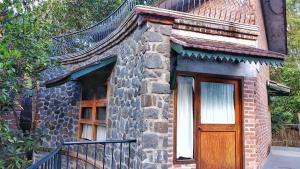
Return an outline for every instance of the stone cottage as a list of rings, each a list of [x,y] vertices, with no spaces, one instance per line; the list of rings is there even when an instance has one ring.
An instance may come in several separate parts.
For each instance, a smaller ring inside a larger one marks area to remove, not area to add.
[[[114,151],[120,148],[118,160],[131,158],[130,167],[122,164],[107,168],[162,169],[170,168],[191,169],[256,169],[262,167],[270,150],[271,140],[271,117],[268,107],[268,91],[273,89],[280,94],[280,87],[276,88],[269,86],[269,66],[280,66],[286,58],[286,30],[285,5],[283,0],[185,0],[166,0],[152,5],[148,0],[141,4],[132,0],[127,0],[107,19],[89,29],[54,38],[53,57],[61,62],[61,66],[46,70],[41,76],[38,100],[38,114],[33,115],[36,125],[45,130],[47,134],[43,140],[43,147],[54,148],[64,141],[92,141],[137,139],[131,146],[132,155],[117,146],[111,155],[116,158]]]

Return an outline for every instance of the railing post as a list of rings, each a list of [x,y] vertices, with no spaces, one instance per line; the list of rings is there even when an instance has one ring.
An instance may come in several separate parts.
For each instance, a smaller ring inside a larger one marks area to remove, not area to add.
[[[55,168],[60,169],[63,167],[61,167],[62,161],[62,148],[61,148],[57,155],[58,156],[57,159],[58,157],[57,162],[57,167]]]

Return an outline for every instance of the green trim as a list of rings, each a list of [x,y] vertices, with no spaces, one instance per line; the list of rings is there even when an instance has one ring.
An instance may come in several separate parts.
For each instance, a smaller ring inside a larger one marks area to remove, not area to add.
[[[177,66],[177,56],[174,64],[173,67],[173,68],[171,72],[170,83],[170,89],[173,90],[174,90],[176,82],[176,78]]]
[[[61,85],[69,81],[69,77],[66,77],[58,80],[56,80],[52,82],[46,82],[45,84],[47,88],[49,88]]]
[[[98,70],[106,66],[116,62],[117,58],[118,57],[111,57],[113,58],[106,59],[99,63],[99,64],[92,66],[86,68],[78,71],[72,74],[71,73],[70,79],[71,81],[75,81],[84,76],[88,74]]]
[[[172,71],[170,81],[170,89],[173,90],[175,89],[176,79],[176,68]]]
[[[268,84],[267,89],[268,87],[268,94],[271,96],[289,96],[291,91],[290,90],[290,89],[282,87],[281,87],[277,85]]]
[[[246,62],[248,61],[250,63],[254,62],[255,64],[259,63],[262,64],[266,64],[276,66],[281,66],[283,63],[283,61],[281,60],[269,58],[260,58],[256,56],[251,55],[231,54],[226,53],[222,52],[212,52],[200,50],[198,50],[182,47],[184,46],[175,43],[171,43],[171,47],[174,51],[182,56],[187,58],[206,59],[212,59],[216,60],[219,59],[223,61],[240,62]]]
[[[117,56],[111,56],[113,57],[105,58],[102,60],[97,64],[96,63],[85,68],[72,72],[69,73],[65,75],[47,82],[45,84],[47,88],[52,87],[58,86],[63,84],[69,81],[76,81],[85,76],[93,72],[100,70],[107,71],[112,71],[106,69],[108,65],[114,64],[117,60]]]

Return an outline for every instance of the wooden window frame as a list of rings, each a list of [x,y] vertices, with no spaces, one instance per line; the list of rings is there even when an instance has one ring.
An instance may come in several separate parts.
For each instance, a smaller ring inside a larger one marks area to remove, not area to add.
[[[177,72],[176,74],[176,78],[174,92],[174,125],[173,136],[174,140],[173,141],[173,163],[176,164],[193,164],[197,162],[197,158],[196,139],[196,116],[196,112],[195,108],[196,108],[195,104],[193,102],[193,157],[194,155],[193,159],[187,159],[181,160],[177,159],[177,118],[177,98],[178,90],[177,77],[179,76],[188,77],[192,77],[194,80],[194,84],[195,84],[197,76],[197,74],[196,73],[186,72]],[[195,93],[193,93],[193,100],[195,100]]]
[[[178,90],[177,79],[178,76],[190,77],[194,78],[194,85],[196,89],[196,84],[200,83],[201,79],[205,78],[208,79],[230,80],[237,80],[239,83],[239,89],[240,97],[239,95],[240,100],[240,104],[239,106],[241,113],[241,117],[239,118],[244,119],[243,101],[243,95],[244,77],[240,76],[222,75],[215,74],[201,73],[193,72],[181,71],[177,71],[176,74],[176,79],[174,89],[174,103],[173,101],[174,107],[173,105],[174,109],[173,120],[174,118],[173,127],[173,164],[196,164],[198,167],[198,144],[197,137],[198,125],[200,121],[197,106],[194,101],[193,107],[194,124],[193,131],[194,135],[193,138],[193,142],[194,157],[193,159],[181,160],[177,159],[177,147],[176,149],[177,141],[177,94]],[[240,123],[241,127],[241,144],[242,150],[241,154],[242,156],[243,157],[245,153],[244,150],[244,138],[243,123],[243,119]],[[241,166],[244,166],[244,158],[241,159],[241,164],[242,162]],[[194,100],[196,99],[196,94],[194,91],[193,96]]]
[[[97,108],[107,108],[107,99],[108,87],[107,83],[103,83],[106,88],[106,98],[102,99],[97,99],[96,96],[97,92],[94,92],[93,97],[91,100],[82,100],[83,88],[82,86],[81,90],[80,109],[79,113],[78,128],[78,132],[77,139],[80,140],[85,139],[83,140],[87,140],[89,139],[82,138],[83,126],[85,124],[91,125],[92,127],[92,140],[90,141],[96,141],[97,139],[97,127],[100,126],[107,127],[107,109],[106,112],[106,119],[104,120],[97,120]],[[86,119],[82,118],[83,112],[82,113],[83,108],[91,108],[92,110],[91,118],[90,119]],[[96,88],[98,86],[93,86],[93,88]]]

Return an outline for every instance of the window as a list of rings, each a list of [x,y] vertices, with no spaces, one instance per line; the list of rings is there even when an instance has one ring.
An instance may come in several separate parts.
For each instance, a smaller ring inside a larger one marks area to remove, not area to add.
[[[177,160],[181,160],[194,159],[194,140],[193,142],[194,137],[194,133],[193,129],[194,125],[194,114],[193,110],[194,94],[194,80],[192,77],[188,77],[178,76],[177,79],[177,91],[176,102],[177,106],[176,117],[176,158]]]
[[[234,93],[234,84],[221,83],[205,82],[201,82],[201,88],[200,86],[201,94],[201,124],[235,124],[235,120]]]
[[[105,140],[106,138],[106,122],[107,114],[106,109],[107,101],[106,96],[107,98],[107,88],[106,84],[100,83],[93,83],[91,79],[90,79],[83,82],[82,83],[81,101],[79,121],[79,127],[78,138],[82,139],[91,140]]]

